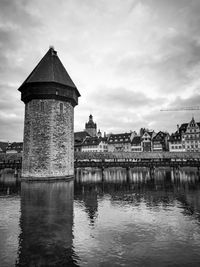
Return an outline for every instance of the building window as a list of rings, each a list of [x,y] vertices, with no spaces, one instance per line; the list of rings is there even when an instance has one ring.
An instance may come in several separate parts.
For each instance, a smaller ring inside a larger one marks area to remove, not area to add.
[[[60,115],[63,115],[63,103],[60,103]]]

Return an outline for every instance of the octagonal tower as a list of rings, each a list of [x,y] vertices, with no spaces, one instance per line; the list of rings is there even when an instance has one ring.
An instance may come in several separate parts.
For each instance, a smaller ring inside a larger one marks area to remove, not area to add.
[[[21,93],[21,99],[25,104],[24,140],[23,148],[22,169],[22,178],[34,179],[52,179],[67,178],[74,175],[74,108],[78,103],[79,92],[57,55],[57,52],[51,47],[35,68],[20,87],[18,89]]]

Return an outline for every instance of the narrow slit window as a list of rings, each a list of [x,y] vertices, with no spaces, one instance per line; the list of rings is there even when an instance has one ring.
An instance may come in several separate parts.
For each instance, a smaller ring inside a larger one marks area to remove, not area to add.
[[[60,115],[63,115],[63,103],[60,103]]]
[[[41,102],[41,112],[44,112],[44,102]]]
[[[58,90],[56,90],[56,95],[58,95]]]

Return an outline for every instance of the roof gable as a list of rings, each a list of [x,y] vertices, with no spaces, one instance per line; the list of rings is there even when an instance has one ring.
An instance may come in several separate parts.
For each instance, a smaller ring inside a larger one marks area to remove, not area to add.
[[[167,135],[168,134],[161,131],[160,131],[153,137],[153,141],[160,141],[164,140]]]

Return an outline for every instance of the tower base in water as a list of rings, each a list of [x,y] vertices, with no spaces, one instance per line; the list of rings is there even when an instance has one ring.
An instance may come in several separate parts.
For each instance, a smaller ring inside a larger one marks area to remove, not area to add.
[[[74,175],[74,108],[78,103],[79,92],[59,59],[55,50],[51,47],[46,54],[18,90],[21,92],[21,99],[25,104],[24,140],[23,146],[22,169],[22,180],[55,180],[66,179]]]

